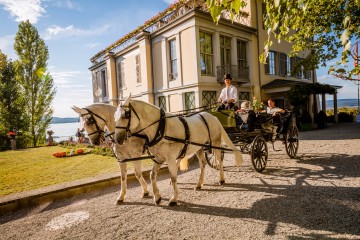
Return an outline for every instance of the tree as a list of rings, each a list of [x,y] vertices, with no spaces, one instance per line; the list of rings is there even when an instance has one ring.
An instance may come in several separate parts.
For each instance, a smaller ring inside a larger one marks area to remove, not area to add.
[[[16,69],[16,78],[19,83],[20,84],[23,96],[27,100],[24,106],[23,110],[26,114],[28,118],[29,126],[28,130],[32,139],[32,145],[35,146],[39,143],[44,140],[45,132],[51,122],[53,111],[51,104],[56,92],[52,78],[46,71],[48,57],[48,49],[44,42],[40,37],[36,28],[28,20],[24,22],[20,22],[17,34],[16,33],[14,48],[19,58],[15,63]]]
[[[296,55],[303,50],[310,50],[310,55],[303,61],[316,67],[320,64],[325,66],[328,61],[337,57],[340,49],[342,49],[342,63],[345,63],[351,54],[349,50],[351,45],[351,41],[358,41],[360,37],[360,0],[295,0],[291,1],[285,0],[264,0],[266,7],[266,14],[264,20],[265,27],[268,31],[268,39],[264,44],[265,51],[260,57],[260,62],[265,62],[268,55],[268,51],[272,44],[271,36],[275,37],[278,41],[285,40],[292,43],[292,55]],[[246,0],[206,0],[207,4],[209,8],[214,21],[218,21],[221,11],[228,10],[234,18],[246,4]],[[360,65],[351,70],[351,72],[359,72]]]
[[[22,131],[26,125],[26,124],[23,112],[22,113],[23,100],[22,96],[20,92],[20,88],[19,84],[15,81],[15,74],[13,64],[10,60],[7,59],[7,56],[0,51],[0,146],[7,146],[9,139],[6,135],[10,131],[18,133]],[[25,142],[23,137],[21,135],[18,142],[18,146],[23,146]]]

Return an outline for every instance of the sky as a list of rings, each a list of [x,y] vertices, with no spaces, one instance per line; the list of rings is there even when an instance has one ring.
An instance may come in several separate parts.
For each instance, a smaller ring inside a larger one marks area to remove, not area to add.
[[[166,9],[174,0],[44,0],[0,0],[0,50],[12,60],[16,60],[17,56],[13,48],[15,36],[18,30],[18,23],[28,19],[36,28],[47,46],[49,51],[48,70],[54,81],[57,93],[52,103],[54,110],[54,117],[79,117],[71,108],[73,106],[84,107],[93,103],[91,74],[89,69],[91,65],[90,58],[126,34],[140,26],[160,12]],[[354,82],[341,80],[328,75],[326,66],[317,70],[318,82],[342,86],[344,87],[338,91],[338,99],[349,98],[357,98],[358,87]],[[333,99],[328,94],[327,99]]]

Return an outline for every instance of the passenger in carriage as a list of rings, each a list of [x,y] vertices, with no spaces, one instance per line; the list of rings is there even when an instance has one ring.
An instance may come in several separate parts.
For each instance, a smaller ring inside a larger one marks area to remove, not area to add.
[[[269,98],[268,101],[268,106],[266,110],[266,113],[271,114],[274,116],[275,115],[279,113],[285,113],[285,110],[275,106],[275,103],[273,99],[271,98]]]
[[[274,116],[281,113],[285,113],[285,110],[275,106],[275,103],[273,99],[271,98],[269,98],[268,101],[268,106],[266,110],[266,113],[271,114]],[[281,139],[280,132],[281,129],[279,124],[274,130],[276,130],[273,134],[273,140],[280,139]]]
[[[237,99],[237,88],[231,84],[232,78],[230,74],[227,74],[224,76],[225,88],[222,89],[220,96],[218,100],[218,103],[221,103],[221,105],[218,109],[218,110],[229,109],[233,109],[235,106],[236,109],[233,110],[237,110],[236,106],[235,105],[235,103]]]

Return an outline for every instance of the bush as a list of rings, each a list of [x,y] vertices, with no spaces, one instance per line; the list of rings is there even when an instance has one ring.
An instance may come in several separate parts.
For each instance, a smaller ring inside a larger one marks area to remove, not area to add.
[[[322,129],[327,127],[327,117],[325,112],[321,110],[318,114],[316,119],[317,125],[319,129]]]
[[[300,118],[300,122],[303,123],[312,123],[312,118],[310,114],[307,110],[304,110],[303,109],[302,114]]]
[[[350,113],[340,112],[338,115],[338,121],[342,123],[347,122],[353,122],[354,119],[353,115],[349,114]]]

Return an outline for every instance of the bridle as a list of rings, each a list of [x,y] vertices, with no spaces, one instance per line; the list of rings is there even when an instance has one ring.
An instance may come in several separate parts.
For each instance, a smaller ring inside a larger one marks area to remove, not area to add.
[[[136,111],[130,103],[129,102],[129,106],[121,106],[121,108],[125,111],[123,119],[128,119],[127,127],[117,126],[115,127],[118,129],[125,129],[125,136],[124,141],[133,136],[142,138],[146,140],[146,146],[152,146],[154,145],[161,140],[164,134],[165,124],[165,119],[166,119],[164,110],[160,108],[160,118],[147,126],[133,133],[132,133],[130,129],[131,125],[131,117],[132,111],[138,119],[140,122],[140,118]],[[156,123],[160,123],[159,124],[155,137],[150,142],[146,134],[139,134],[143,131]]]
[[[102,142],[106,139],[104,138],[113,134],[115,133],[112,133],[106,135],[106,136],[104,135],[105,133],[99,126],[96,121],[95,118],[96,117],[100,119],[105,122],[106,125],[107,121],[103,118],[97,114],[93,112],[90,109],[86,108],[82,108],[88,112],[80,115],[82,117],[89,115],[90,115],[90,117],[86,119],[87,126],[88,125],[95,125],[96,129],[97,130],[91,133],[88,133],[88,136],[95,135],[93,134],[98,134],[100,137],[100,142]]]

